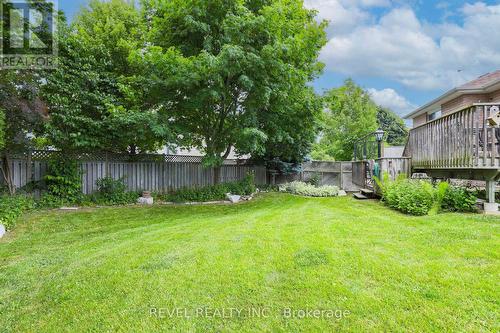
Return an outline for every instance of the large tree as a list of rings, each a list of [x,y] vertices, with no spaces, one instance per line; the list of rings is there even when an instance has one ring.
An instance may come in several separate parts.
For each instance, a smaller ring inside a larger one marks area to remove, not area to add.
[[[52,144],[59,148],[69,150],[101,150],[136,153],[154,150],[164,143],[168,134],[167,123],[159,121],[158,106],[148,105],[142,95],[146,87],[133,85],[128,82],[135,74],[128,61],[130,51],[145,46],[145,19],[134,5],[124,0],[113,0],[106,2],[91,0],[88,9],[81,10],[70,27],[60,27],[59,48],[59,67],[48,76],[44,94],[50,105],[50,121],[47,127],[47,134]]]
[[[347,79],[343,86],[331,90],[325,93],[324,97],[325,109],[323,116],[322,134],[320,141],[315,146],[312,155],[313,159],[325,159],[349,161],[353,158],[354,143],[360,138],[377,129],[377,107],[370,97],[368,93],[353,82],[353,80]]]
[[[6,127],[5,118],[5,112],[4,110],[0,108],[0,151],[2,151],[5,146],[5,131]]]
[[[315,12],[305,9],[302,0],[190,0],[162,0],[145,2],[146,17],[150,17],[152,45],[146,51],[141,47],[132,59],[144,72],[139,84],[150,86],[150,101],[163,107],[171,124],[178,130],[178,141],[181,146],[198,148],[205,153],[204,164],[217,168],[233,147],[240,153],[250,153],[256,156],[262,156],[287,144],[297,147],[300,156],[307,147],[307,142],[314,136],[309,133],[296,135],[303,128],[312,129],[314,124],[314,115],[320,108],[311,101],[311,91],[306,84],[320,73],[322,66],[316,59],[325,41],[324,23],[317,24]],[[297,132],[293,132],[292,120],[299,122],[306,120],[310,122],[306,125],[294,124]],[[298,101],[297,96],[303,96],[305,101]],[[289,152],[290,157],[298,154]]]
[[[40,133],[43,127],[43,122],[47,115],[47,108],[45,103],[39,98],[38,94],[40,85],[43,80],[42,72],[30,70],[5,70],[0,70],[0,117],[5,121],[0,126],[0,144],[0,167],[1,176],[6,184],[10,193],[14,195],[15,189],[10,168],[10,160],[12,155],[25,152],[33,147],[34,143],[33,139],[35,134]]]
[[[319,131],[319,120],[322,108],[322,100],[314,92],[312,88],[302,89],[292,90],[280,99],[274,102],[271,112],[264,112],[260,114],[263,131],[267,134],[268,139],[265,143],[265,149],[264,154],[254,154],[254,157],[264,160],[270,168],[277,169],[285,173],[289,169],[295,170],[294,166],[300,164],[310,153]]]
[[[40,88],[45,81],[44,70],[28,69],[11,69],[1,68],[0,73],[0,176],[7,186],[10,193],[14,194],[16,190],[10,168],[12,155],[23,153],[36,147],[36,135],[41,134],[44,122],[47,118],[47,105],[39,96]],[[35,8],[39,11],[44,11],[53,7],[42,1],[30,2],[31,8]],[[37,35],[50,33],[48,25],[42,25],[35,30]],[[32,22],[24,17],[9,18],[10,22],[21,21],[29,27]],[[21,15],[16,11],[12,11],[10,15]],[[4,5],[6,1],[0,0],[0,6]],[[56,19],[60,18],[57,14]]]
[[[386,139],[388,144],[395,146],[405,145],[408,135],[408,130],[403,120],[396,114],[390,109],[379,106],[377,113],[377,117],[378,123],[380,128],[386,132]]]

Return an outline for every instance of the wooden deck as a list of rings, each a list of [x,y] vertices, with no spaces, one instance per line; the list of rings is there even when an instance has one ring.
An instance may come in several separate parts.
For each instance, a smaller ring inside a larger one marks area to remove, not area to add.
[[[411,130],[404,156],[412,158],[412,167],[414,171],[437,172],[447,170],[462,175],[456,178],[464,178],[493,179],[498,178],[500,167],[500,128],[490,126],[487,119],[492,115],[496,107],[500,107],[500,104],[475,104],[474,106],[447,115]]]

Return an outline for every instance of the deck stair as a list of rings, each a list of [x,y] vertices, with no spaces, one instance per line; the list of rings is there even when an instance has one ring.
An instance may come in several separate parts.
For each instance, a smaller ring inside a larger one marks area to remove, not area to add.
[[[374,191],[370,189],[368,189],[364,188],[366,189],[361,189],[359,193],[354,193],[353,196],[355,199],[362,200],[374,199],[376,196]]]

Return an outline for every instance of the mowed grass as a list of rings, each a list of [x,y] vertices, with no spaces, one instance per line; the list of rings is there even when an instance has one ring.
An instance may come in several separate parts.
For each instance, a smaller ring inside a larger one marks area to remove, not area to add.
[[[0,332],[271,332],[452,331],[499,331],[500,285],[498,218],[475,215],[447,214],[430,217],[408,217],[388,209],[378,202],[359,202],[349,198],[312,199],[276,194],[266,194],[249,203],[230,206],[180,206],[109,208],[72,212],[53,211],[26,215],[14,233],[0,241]],[[301,310],[324,310],[318,315],[311,312],[304,319]],[[289,317],[289,309],[295,310],[295,316]]]

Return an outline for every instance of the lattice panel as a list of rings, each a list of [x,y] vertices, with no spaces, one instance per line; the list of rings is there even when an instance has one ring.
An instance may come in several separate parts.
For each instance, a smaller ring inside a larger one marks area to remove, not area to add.
[[[199,156],[170,155],[158,154],[145,154],[135,155],[100,152],[63,153],[60,151],[36,150],[31,152],[31,159],[34,161],[45,161],[59,157],[65,157],[80,161],[125,162],[156,162],[179,163],[201,163],[203,157]],[[223,165],[254,165],[250,160],[240,159],[229,159],[224,161]],[[12,157],[16,159],[28,159],[28,153],[18,153]]]
[[[197,156],[177,155],[165,155],[165,160],[166,162],[175,163],[201,163],[202,161],[203,156]],[[246,165],[250,163],[251,164],[249,160],[239,159],[228,159],[223,162],[223,165]]]
[[[201,163],[202,159],[202,157],[200,156],[194,156],[174,155],[165,155],[165,161],[168,162],[190,163]]]

